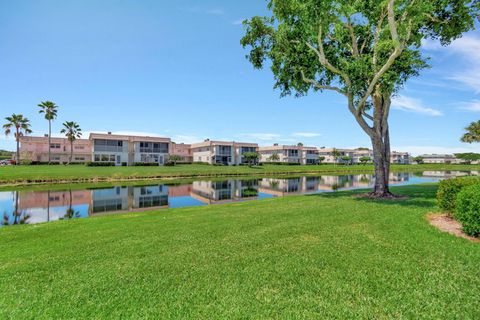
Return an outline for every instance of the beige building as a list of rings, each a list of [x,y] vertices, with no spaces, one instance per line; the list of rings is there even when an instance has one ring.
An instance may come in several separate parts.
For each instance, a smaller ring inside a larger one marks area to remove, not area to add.
[[[335,163],[340,164],[344,164],[348,162],[343,160],[342,161],[342,157],[350,157],[351,159],[348,163],[360,163],[360,158],[364,156],[371,156],[373,159],[373,153],[370,152],[370,150],[357,150],[351,149],[329,148],[319,148],[319,157],[324,157],[323,163],[333,164]],[[335,150],[339,153],[334,156]]]
[[[259,148],[260,158],[260,162],[268,162],[291,163],[304,165],[311,164],[318,164],[319,160],[319,152],[316,147],[294,146],[284,145],[280,145],[276,144],[272,146],[262,147]]]
[[[358,164],[362,163],[361,160],[364,157],[372,159],[366,163],[372,163],[373,161],[374,155],[372,150],[368,149],[361,148],[357,149],[345,149],[325,148],[321,148],[318,155],[326,158],[321,162],[334,164],[333,163],[345,164],[348,162],[342,159],[344,157],[349,157],[350,159],[348,163],[351,164]],[[390,160],[392,164],[410,164],[410,156],[407,152],[402,152],[392,151],[391,154],[391,160]],[[334,150],[337,150],[338,156],[334,158]]]
[[[422,158],[423,158],[423,163],[430,164],[460,164],[463,162],[462,160],[457,158],[453,155],[449,154],[426,154],[418,156]]]
[[[135,136],[104,134],[92,133],[89,138],[92,145],[92,161],[97,162],[113,162],[116,166],[125,165],[132,165],[136,163],[156,163],[162,166],[168,159],[171,142],[170,138],[139,136]]]
[[[193,162],[198,162],[202,163],[232,165],[238,165],[246,163],[246,160],[243,155],[247,152],[258,152],[258,144],[254,143],[245,143],[241,142],[213,141],[207,139],[203,142],[194,144],[191,145],[191,151]]]

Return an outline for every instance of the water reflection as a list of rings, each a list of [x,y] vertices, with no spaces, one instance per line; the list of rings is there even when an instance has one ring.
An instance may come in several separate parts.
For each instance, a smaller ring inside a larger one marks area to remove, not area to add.
[[[93,188],[81,190],[49,191],[22,191],[0,192],[0,209],[3,213],[2,225],[29,224],[67,219],[81,218],[105,214],[144,210],[149,209],[174,208],[225,203],[291,195],[305,194],[371,187],[374,182],[374,177],[369,174],[359,174],[355,175],[327,176],[307,176],[288,178],[232,179],[221,181],[208,181],[202,180],[180,185],[168,185],[164,184],[147,186],[118,186],[107,188]],[[430,171],[422,173],[391,173],[390,178],[391,185],[401,185],[428,182],[435,182],[442,179],[471,174],[478,175],[478,172],[439,171]]]

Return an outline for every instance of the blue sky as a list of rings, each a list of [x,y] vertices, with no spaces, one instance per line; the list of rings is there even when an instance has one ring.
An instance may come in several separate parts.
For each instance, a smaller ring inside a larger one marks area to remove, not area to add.
[[[265,2],[256,0],[233,1],[207,0],[198,1],[110,0],[55,1],[51,0],[2,0],[0,4],[0,113],[1,119],[13,113],[22,113],[32,121],[35,136],[47,132],[47,123],[38,112],[36,105],[43,100],[51,100],[61,106],[58,119],[53,124],[53,132],[58,133],[64,120],[76,120],[86,132],[132,132],[168,136],[178,142],[196,142],[206,138],[251,141],[265,145],[277,142],[283,144],[302,142],[308,145],[342,147],[370,146],[370,142],[347,110],[344,98],[334,93],[312,94],[304,98],[279,98],[279,92],[273,90],[273,76],[268,69],[261,71],[254,70],[245,58],[246,53],[238,43],[244,31],[240,20],[256,15],[266,14]],[[446,49],[431,41],[425,44],[425,53],[432,57],[432,68],[424,71],[421,77],[410,80],[395,101],[391,117],[392,145],[394,149],[413,153],[438,152],[480,151],[480,146],[461,144],[459,139],[465,126],[480,117],[480,31],[473,31]],[[1,135],[0,148],[14,149],[14,140]]]

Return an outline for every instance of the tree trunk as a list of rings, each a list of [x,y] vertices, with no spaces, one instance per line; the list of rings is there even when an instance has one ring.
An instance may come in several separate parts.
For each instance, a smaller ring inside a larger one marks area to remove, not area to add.
[[[70,154],[69,163],[67,164],[71,164],[72,163],[73,155],[73,141],[70,141],[71,145],[70,147],[71,147]]]
[[[51,162],[51,120],[49,120],[49,128],[48,145],[48,163],[50,166]]]
[[[391,101],[389,95],[385,94],[375,94],[373,97],[374,112],[373,117],[373,133],[371,136],[373,150],[375,171],[375,184],[372,196],[380,198],[392,196],[389,190],[390,158],[390,143],[388,123],[388,115]]]
[[[19,147],[20,149],[19,143],[20,145],[19,140],[20,140],[19,131],[17,127],[16,134],[16,145],[17,151],[16,164],[17,166],[20,165],[20,151]]]

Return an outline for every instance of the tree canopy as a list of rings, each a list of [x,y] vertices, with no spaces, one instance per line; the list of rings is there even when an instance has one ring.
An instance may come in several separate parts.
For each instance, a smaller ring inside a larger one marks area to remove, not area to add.
[[[465,127],[466,132],[462,137],[460,141],[468,143],[480,142],[480,119],[479,121],[473,122],[466,128]]]
[[[479,13],[479,2],[468,0],[388,0],[288,0],[269,0],[268,7],[273,15],[269,17],[255,17],[245,22],[246,34],[241,41],[242,46],[252,48],[247,57],[255,68],[262,68],[267,60],[271,61],[271,68],[275,77],[275,88],[281,89],[281,96],[293,94],[300,96],[307,94],[310,89],[317,91],[332,90],[345,95],[348,99],[350,111],[358,118],[371,107],[370,98],[375,89],[392,94],[400,88],[408,78],[418,75],[419,71],[428,66],[426,57],[422,55],[420,49],[423,39],[437,39],[443,44],[447,44],[475,26],[474,19]]]
[[[439,40],[442,45],[446,45],[474,27],[474,22],[479,13],[480,0],[292,0],[269,0],[267,5],[272,15],[263,17],[257,16],[244,22],[246,33],[240,43],[250,50],[247,57],[254,67],[260,69],[268,63],[274,75],[274,88],[279,89],[281,96],[293,95],[300,97],[312,91],[330,90],[345,96],[348,109],[361,127],[371,139],[372,143],[376,177],[373,196],[389,196],[388,181],[390,166],[390,134],[388,121],[392,96],[396,94],[409,78],[416,76],[428,65],[428,58],[420,51],[423,41],[429,39]]]

